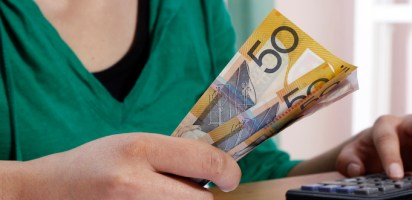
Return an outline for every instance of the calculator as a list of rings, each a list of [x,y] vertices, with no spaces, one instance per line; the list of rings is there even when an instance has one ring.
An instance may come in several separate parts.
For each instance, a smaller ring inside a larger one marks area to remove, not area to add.
[[[286,196],[286,200],[329,200],[333,199],[338,200],[367,200],[371,199],[378,200],[412,200],[412,174],[405,174],[404,178],[397,180],[393,180],[382,174],[374,174],[350,178],[346,178],[334,181],[321,182],[313,184],[303,185],[300,188],[287,191]]]

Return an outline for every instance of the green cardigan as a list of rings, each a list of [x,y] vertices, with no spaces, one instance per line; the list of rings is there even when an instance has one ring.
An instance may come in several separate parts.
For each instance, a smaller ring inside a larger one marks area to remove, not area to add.
[[[224,4],[221,0],[150,0],[150,29],[151,50],[149,59],[136,83],[124,102],[117,102],[95,77],[87,71],[78,58],[43,15],[33,0],[1,0],[0,78],[0,160],[30,160],[54,153],[68,150],[95,139],[108,135],[129,132],[149,132],[170,135],[200,96],[234,54],[234,32]],[[243,172],[242,182],[246,182],[281,177],[285,175],[297,162],[289,160],[288,154],[278,150],[273,142],[267,141],[239,162]]]

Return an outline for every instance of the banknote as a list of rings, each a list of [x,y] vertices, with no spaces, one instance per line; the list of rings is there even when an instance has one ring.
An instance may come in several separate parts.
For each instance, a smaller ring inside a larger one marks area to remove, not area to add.
[[[230,154],[236,160],[241,159],[261,143],[276,134],[303,117],[315,112],[321,108],[334,102],[357,89],[356,67],[336,57],[310,37],[276,10],[273,10],[239,50],[218,76],[212,83],[180,124],[172,135],[200,140],[215,146]],[[203,186],[207,180],[192,179]]]
[[[240,49],[198,101],[181,123],[172,135],[179,137],[185,137],[197,139],[204,138],[206,134],[213,130],[247,110],[260,103],[275,96],[280,96],[280,101],[286,102],[289,106],[302,98],[291,98],[304,90],[298,89],[287,94],[282,94],[286,88],[291,87],[292,83],[300,84],[307,73],[324,63],[328,64],[335,74],[355,67],[338,58],[325,49],[277,11],[273,10]],[[293,99],[289,101],[284,101],[285,97],[281,95],[286,95],[286,100]],[[234,126],[234,129],[240,129],[240,126]],[[209,144],[217,141],[209,140]],[[315,80],[317,75],[313,75]]]
[[[356,73],[352,73],[355,68],[352,68],[347,71],[340,73],[328,81],[323,83],[319,88],[315,89],[309,93],[300,101],[290,107],[284,106],[272,120],[271,122],[267,123],[264,127],[260,128],[254,132],[249,132],[247,137],[242,140],[231,145],[229,149],[223,149],[227,152],[237,161],[246,155],[264,141],[280,132],[285,128],[303,117],[311,114],[315,111],[338,100],[344,96],[358,89],[357,84],[355,84],[351,81],[356,80]],[[231,142],[230,139],[239,140],[235,137],[226,139],[225,142]],[[251,120],[255,118],[255,116],[250,116]]]
[[[261,128],[278,115],[276,114],[287,107],[285,101],[282,101],[278,98],[292,93],[297,89],[301,92],[315,89],[335,76],[333,69],[326,63],[323,64],[309,72],[296,81],[279,91],[271,97],[261,101],[252,107],[214,129],[198,139],[202,140],[211,144],[215,144],[229,136],[237,132],[243,137],[247,136],[246,132],[252,132]],[[227,149],[226,147],[221,149]],[[300,95],[302,94],[296,93]]]
[[[216,146],[224,151],[228,151],[236,145],[237,145],[265,126],[278,116],[286,111],[291,105],[304,98],[311,93],[321,88],[323,85],[336,76],[327,63],[325,63],[306,74],[298,81],[296,81],[280,91],[275,95],[267,100],[257,104],[251,108],[242,113],[209,132],[200,139]],[[280,99],[284,97],[290,98],[290,100],[286,99]],[[298,90],[298,94],[294,92]]]

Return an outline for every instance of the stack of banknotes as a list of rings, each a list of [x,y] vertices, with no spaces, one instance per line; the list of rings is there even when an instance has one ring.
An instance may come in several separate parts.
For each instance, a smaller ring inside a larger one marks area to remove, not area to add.
[[[205,92],[173,133],[173,136],[189,138],[203,141],[215,146],[230,154],[235,160],[239,160],[255,148],[261,143],[303,117],[308,115],[358,89],[356,74],[356,67],[336,57],[276,10],[273,10],[248,39]]]

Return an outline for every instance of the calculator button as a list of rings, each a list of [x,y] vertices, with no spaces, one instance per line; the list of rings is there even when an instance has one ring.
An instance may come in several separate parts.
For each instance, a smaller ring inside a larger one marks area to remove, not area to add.
[[[321,192],[335,192],[336,190],[336,188],[342,187],[339,185],[324,185],[322,186],[321,186],[317,189]]]
[[[347,179],[343,179],[340,181],[345,182],[355,182],[359,181],[355,178],[349,178]]]
[[[328,185],[344,185],[345,183],[344,182],[336,181],[323,181],[325,182],[321,182],[321,184]],[[348,183],[351,184],[353,183]]]
[[[403,188],[411,186],[412,184],[411,182],[399,180],[399,181],[394,182],[395,187],[398,188]]]
[[[393,185],[399,181],[393,180],[390,181],[388,180],[383,182],[386,184],[392,184]]]
[[[379,191],[385,192],[390,191],[395,189],[395,185],[383,185],[378,187]]]
[[[301,189],[307,191],[318,191],[318,188],[321,186],[323,186],[323,184],[308,184],[310,185],[305,185],[301,186]]]
[[[367,188],[372,187],[376,187],[376,184],[368,183],[365,183],[357,185],[361,188]]]
[[[373,194],[379,192],[378,188],[359,188],[361,189],[357,189],[353,192],[356,194],[367,195]]]
[[[403,188],[404,186],[404,182],[402,181],[398,181],[394,182],[395,187],[399,188]]]
[[[365,183],[371,184],[375,184],[373,185],[383,182],[381,179],[369,179],[365,181],[367,182]]]
[[[387,185],[383,182],[379,182],[374,184],[376,185],[374,186],[378,186]],[[390,183],[389,185],[391,185]]]
[[[344,193],[348,194],[349,193],[353,193],[354,189],[355,190],[360,188],[356,186],[346,186],[338,188],[336,190],[337,193]]]
[[[356,182],[340,182],[340,185],[345,186],[356,186],[359,184]]]

